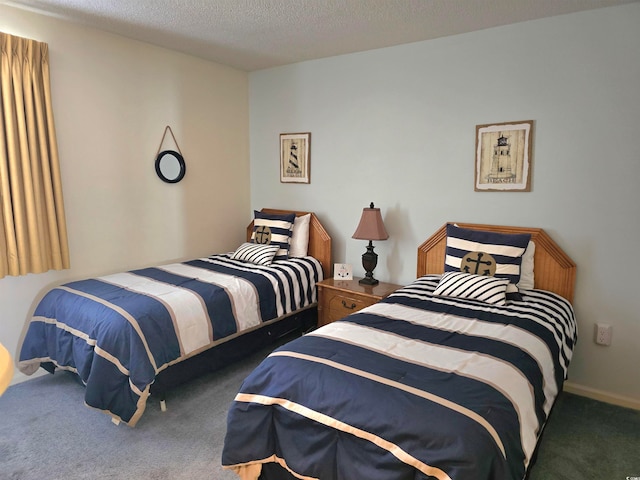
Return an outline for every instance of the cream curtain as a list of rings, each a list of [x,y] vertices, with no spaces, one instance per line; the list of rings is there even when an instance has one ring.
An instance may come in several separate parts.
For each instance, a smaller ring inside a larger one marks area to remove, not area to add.
[[[48,49],[48,44],[14,36],[0,32],[0,240],[0,278],[9,275],[21,275],[69,268],[69,254],[56,138],[51,101]]]

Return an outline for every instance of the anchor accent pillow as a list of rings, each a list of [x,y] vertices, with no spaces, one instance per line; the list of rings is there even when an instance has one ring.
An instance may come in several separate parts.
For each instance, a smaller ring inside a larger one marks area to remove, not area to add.
[[[488,276],[484,276],[459,272],[448,272],[443,274],[434,292],[434,296],[442,296],[476,300],[495,305],[506,305],[506,291],[509,281],[505,279]]]
[[[287,260],[295,217],[295,213],[287,214],[269,214],[258,211],[254,211],[254,224],[251,239],[251,243],[274,245],[278,245],[279,247],[274,260]]]
[[[476,258],[478,263],[470,262],[466,265],[462,265],[462,259],[469,253],[478,252],[487,254],[495,260],[495,277],[509,279],[509,284],[506,292],[518,292],[517,284],[520,280],[521,272],[522,257],[530,240],[531,234],[507,234],[462,228],[448,223],[447,230],[446,250],[444,272],[460,272],[474,274],[485,275],[486,264],[482,263],[488,261],[488,258]],[[466,270],[465,266],[470,266]]]

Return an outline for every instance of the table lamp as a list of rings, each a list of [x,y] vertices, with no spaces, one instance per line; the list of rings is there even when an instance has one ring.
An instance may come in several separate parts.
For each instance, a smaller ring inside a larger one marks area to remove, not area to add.
[[[367,240],[369,241],[366,252],[362,256],[362,264],[366,272],[365,277],[358,282],[364,285],[375,285],[380,282],[373,277],[373,271],[377,265],[378,256],[374,251],[372,240],[386,240],[389,236],[386,230],[381,216],[380,209],[374,207],[373,201],[368,208],[364,208],[362,214],[359,224],[352,238],[356,239]]]

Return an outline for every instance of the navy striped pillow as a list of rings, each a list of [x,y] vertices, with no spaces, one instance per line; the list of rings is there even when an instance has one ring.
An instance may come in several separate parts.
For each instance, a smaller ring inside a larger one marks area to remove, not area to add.
[[[461,228],[448,223],[447,230],[446,252],[444,272],[459,272],[462,258],[469,252],[484,252],[490,254],[496,261],[495,277],[508,279],[510,283],[508,292],[517,292],[517,285],[520,280],[522,258],[531,236],[530,234],[507,234]]]
[[[509,283],[507,279],[456,272],[449,272],[443,274],[433,295],[478,300],[487,303],[497,305],[506,305],[506,290]]]
[[[275,260],[287,260],[295,217],[295,213],[287,214],[270,214],[257,211],[254,211],[254,225],[250,243],[278,245],[279,248],[274,259]]]
[[[232,259],[250,262],[255,264],[267,266],[271,264],[279,248],[279,245],[265,245],[246,242],[242,244],[231,256]]]

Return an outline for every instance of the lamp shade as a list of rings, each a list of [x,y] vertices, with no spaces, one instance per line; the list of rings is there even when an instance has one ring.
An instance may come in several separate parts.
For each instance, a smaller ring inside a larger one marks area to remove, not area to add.
[[[384,225],[379,208],[375,208],[372,201],[369,208],[364,208],[362,214],[359,224],[351,238],[365,240],[385,240],[389,238],[389,236]]]

